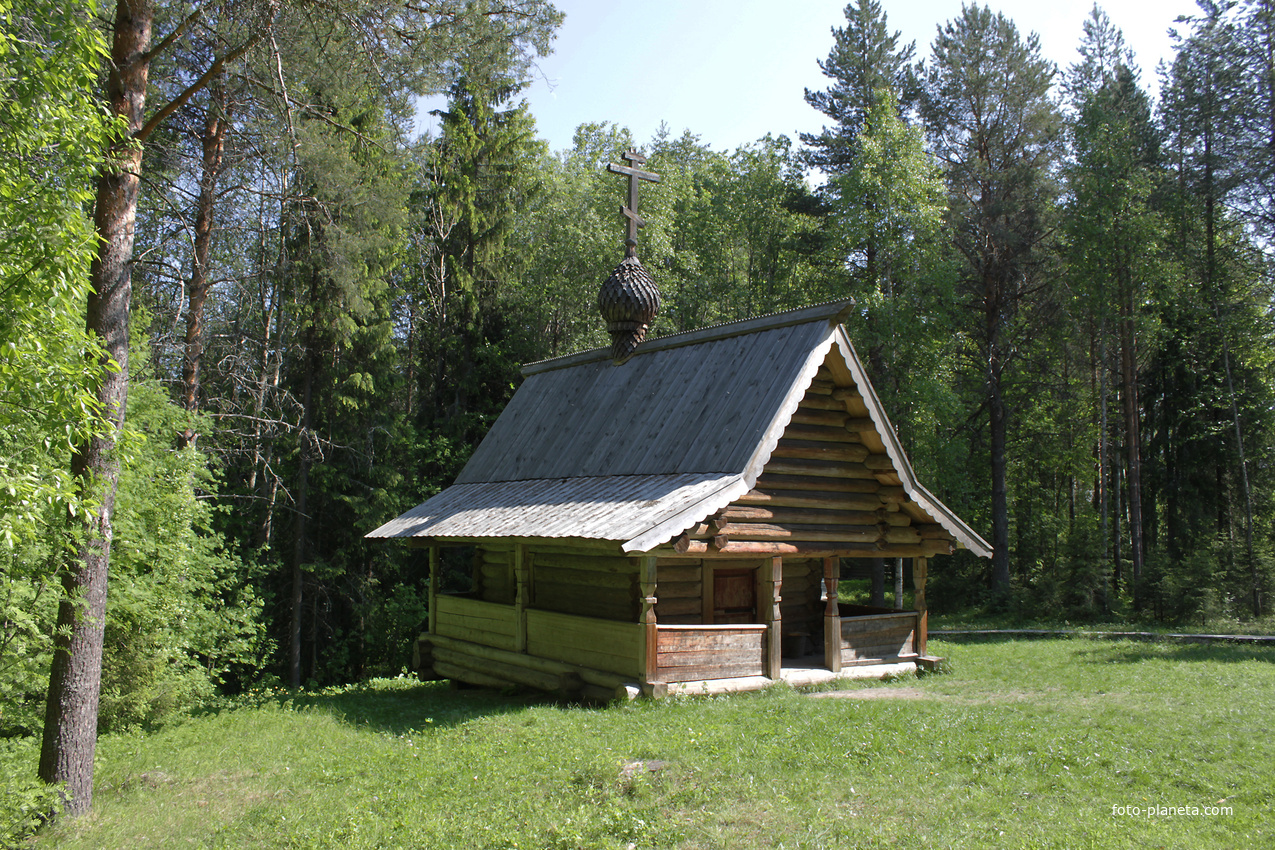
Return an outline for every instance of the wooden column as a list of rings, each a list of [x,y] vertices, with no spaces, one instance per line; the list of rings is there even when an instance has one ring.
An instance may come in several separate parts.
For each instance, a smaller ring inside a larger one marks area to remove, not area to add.
[[[758,601],[763,623],[768,626],[765,665],[765,676],[775,680],[781,679],[782,661],[782,623],[781,606],[782,574],[782,557],[768,558],[760,570]]]
[[[657,601],[656,568],[656,556],[642,556],[639,565],[639,587],[641,608],[639,620],[644,632],[641,665],[643,672],[642,684],[653,684],[658,678],[658,630],[655,606]]]
[[[525,654],[527,647],[527,621],[526,610],[531,602],[531,557],[526,544],[517,543],[514,547],[515,611],[514,651]]]
[[[429,570],[428,603],[429,621],[428,630],[430,634],[437,634],[436,604],[439,579],[439,570],[440,548],[437,544],[428,546],[428,566]]]
[[[824,615],[824,647],[825,665],[831,672],[840,672],[842,663],[841,648],[841,628],[838,601],[838,584],[840,568],[840,557],[825,557],[823,561],[824,583],[826,594],[826,601]]]
[[[928,565],[926,557],[915,557],[913,563],[914,585],[914,600],[915,608],[918,613],[916,641],[916,651],[919,656],[925,656],[928,627],[928,616],[925,593]]]

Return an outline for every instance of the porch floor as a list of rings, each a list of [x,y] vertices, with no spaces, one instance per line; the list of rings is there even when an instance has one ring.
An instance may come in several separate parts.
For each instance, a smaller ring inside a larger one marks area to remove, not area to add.
[[[827,668],[824,657],[820,654],[801,657],[782,659],[781,680],[794,687],[818,684],[843,679],[880,679],[915,672],[917,668],[914,660],[843,666],[841,671],[835,673]]]
[[[703,694],[731,693],[760,690],[782,681],[794,687],[813,685],[837,680],[862,679],[881,679],[915,672],[918,666],[914,660],[843,667],[839,673],[827,669],[822,655],[812,655],[798,658],[784,658],[780,680],[773,680],[765,676],[754,676],[671,683],[667,685],[668,693]]]

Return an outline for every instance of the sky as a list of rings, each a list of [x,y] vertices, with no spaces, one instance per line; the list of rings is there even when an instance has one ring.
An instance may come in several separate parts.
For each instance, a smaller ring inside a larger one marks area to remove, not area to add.
[[[825,89],[829,81],[816,66],[832,47],[832,27],[845,25],[845,0],[565,0],[553,1],[567,15],[554,43],[554,53],[539,60],[535,78],[525,93],[540,136],[556,151],[570,148],[575,128],[581,123],[605,121],[630,128],[639,144],[650,141],[663,121],[675,137],[688,129],[713,149],[728,152],[771,133],[795,137],[801,132],[818,132],[825,117],[804,102],[804,89]],[[1195,0],[1110,0],[1101,6],[1121,31],[1141,67],[1143,84],[1156,91],[1156,63],[1173,55],[1167,30],[1179,15],[1196,13]],[[1075,62],[1083,24],[1093,0],[992,0],[987,4],[1013,20],[1023,35],[1032,30],[1040,36],[1043,55],[1063,68]],[[961,0],[881,0],[890,30],[901,32],[901,43],[916,41],[918,57],[927,58],[937,27],[960,13]],[[426,130],[435,119],[418,110],[418,130]]]

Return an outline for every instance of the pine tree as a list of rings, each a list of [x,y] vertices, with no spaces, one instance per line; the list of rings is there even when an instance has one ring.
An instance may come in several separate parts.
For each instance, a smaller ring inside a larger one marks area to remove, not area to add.
[[[1052,174],[1059,158],[1060,116],[1049,96],[1054,67],[1041,56],[1038,36],[1021,37],[1011,21],[985,7],[965,6],[960,17],[947,23],[933,43],[933,58],[926,75],[923,111],[935,151],[945,169],[949,189],[951,234],[962,261],[962,295],[979,320],[968,332],[981,381],[980,395],[988,413],[993,539],[992,589],[1003,597],[1010,589],[1007,475],[1009,420],[1006,391],[1015,351],[1027,338],[1033,304],[1042,301],[1048,280],[1042,273],[1047,257],[1044,244],[1050,231],[1049,218],[1056,192]]]
[[[891,33],[879,0],[856,0],[845,7],[847,26],[832,28],[834,43],[827,58],[819,63],[820,70],[834,82],[824,91],[805,90],[805,101],[835,123],[818,134],[802,134],[801,140],[810,149],[807,155],[809,164],[829,175],[843,174],[854,164],[855,142],[882,90],[888,90],[905,107],[915,100],[909,65],[915,53],[914,43],[899,47],[899,32]]]
[[[1252,473],[1263,465],[1251,463],[1250,453],[1263,450],[1265,440],[1253,438],[1268,427],[1270,408],[1259,401],[1271,391],[1263,366],[1269,355],[1266,323],[1254,317],[1255,304],[1269,304],[1269,295],[1253,269],[1254,249],[1243,230],[1250,221],[1260,226],[1260,215],[1242,221],[1233,214],[1231,205],[1244,199],[1246,119],[1249,96],[1245,74],[1245,45],[1231,5],[1203,0],[1200,16],[1184,21],[1191,29],[1178,35],[1178,51],[1165,89],[1163,105],[1170,154],[1176,174],[1176,194],[1171,209],[1176,247],[1185,272],[1184,291],[1194,293],[1165,319],[1169,341],[1185,362],[1194,353],[1194,369],[1165,376],[1164,392],[1177,398],[1166,416],[1179,418],[1165,525],[1166,547],[1171,555],[1203,550],[1215,544],[1205,538],[1210,528],[1233,572],[1243,572],[1251,611],[1261,612],[1265,582],[1253,530],[1258,510]],[[1189,475],[1202,493],[1194,501],[1183,497],[1183,479]],[[1207,445],[1183,455],[1183,445],[1197,440]],[[1207,516],[1196,516],[1200,508],[1210,509]]]

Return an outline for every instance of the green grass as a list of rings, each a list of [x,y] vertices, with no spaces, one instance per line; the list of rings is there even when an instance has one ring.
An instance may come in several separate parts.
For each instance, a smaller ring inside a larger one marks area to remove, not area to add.
[[[489,848],[763,847],[1224,848],[1275,846],[1275,653],[1259,648],[1068,640],[931,643],[932,650],[949,658],[951,673],[851,687],[852,698],[818,697],[781,688],[758,694],[582,708],[398,679],[301,697],[263,694],[157,733],[102,738],[94,813],[45,830],[34,847]],[[1230,807],[1230,814],[1113,814],[1113,807]],[[625,764],[664,761],[660,770],[625,773]]]

